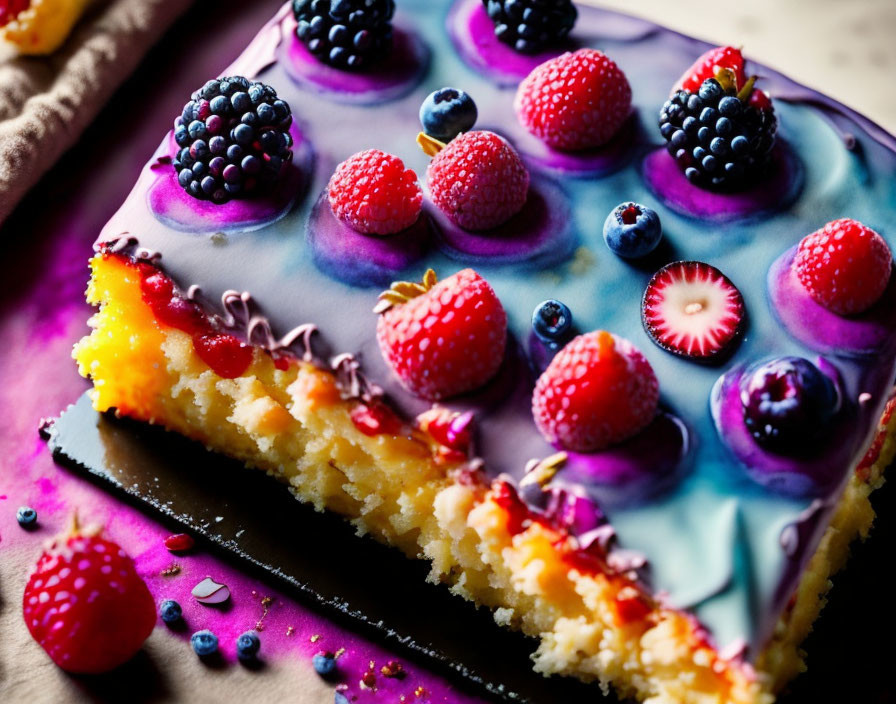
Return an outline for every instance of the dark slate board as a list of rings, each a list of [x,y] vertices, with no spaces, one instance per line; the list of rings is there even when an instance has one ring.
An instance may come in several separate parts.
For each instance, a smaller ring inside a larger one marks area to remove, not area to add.
[[[532,672],[529,654],[537,646],[534,640],[498,627],[488,612],[450,594],[446,588],[425,583],[427,564],[409,559],[369,538],[358,539],[350,525],[336,516],[318,513],[295,500],[283,483],[158,427],[96,413],[85,394],[46,430],[48,445],[58,463],[83,475],[170,526],[172,530],[189,532],[223,557],[355,629],[464,684],[469,691],[501,701],[540,704],[602,700],[600,689],[565,678],[544,678]],[[886,579],[896,525],[893,489],[884,489],[874,498],[879,517],[873,540],[856,547],[850,569],[838,577],[831,603],[807,643],[812,674],[798,678],[780,704],[814,701],[896,702],[888,677],[896,612],[884,606],[892,592]],[[284,535],[307,535],[299,550]],[[364,577],[375,572],[377,580]]]

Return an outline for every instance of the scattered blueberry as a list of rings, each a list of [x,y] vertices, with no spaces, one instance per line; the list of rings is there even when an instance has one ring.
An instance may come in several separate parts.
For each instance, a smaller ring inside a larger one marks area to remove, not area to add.
[[[536,307],[533,313],[532,320],[533,330],[538,338],[547,345],[557,349],[570,338],[574,332],[571,311],[566,305],[559,301],[551,299],[543,302]]]
[[[470,96],[462,90],[446,87],[435,91],[426,98],[420,107],[419,116],[424,132],[428,135],[443,142],[448,142],[459,134],[469,131],[474,125],[478,116],[476,105]]]
[[[182,618],[182,608],[178,602],[169,599],[162,602],[159,609],[160,616],[163,622],[170,625],[179,622]]]
[[[314,655],[312,659],[312,664],[316,673],[322,677],[327,677],[333,674],[336,668],[336,659],[333,653],[327,652],[321,652]]]
[[[253,660],[259,652],[261,643],[258,634],[254,631],[250,630],[240,635],[237,640],[236,645],[238,658],[244,661]]]
[[[342,692],[336,691],[334,695],[334,704],[351,704],[349,699]]]
[[[839,394],[832,380],[807,359],[788,356],[772,359],[751,369],[742,377],[740,392],[746,426],[758,444],[771,451],[784,454],[792,454],[808,449],[807,444],[821,438],[839,407]]]
[[[207,657],[215,654],[218,650],[218,638],[215,634],[208,630],[202,630],[195,633],[191,636],[191,645],[195,653],[200,657]]]
[[[22,506],[17,510],[16,517],[17,521],[22,528],[31,528],[36,524],[37,518],[37,513],[32,507]]]
[[[608,216],[604,224],[603,233],[607,246],[618,256],[631,259],[643,257],[655,249],[662,238],[662,229],[659,217],[654,210],[633,202],[619,204]]]

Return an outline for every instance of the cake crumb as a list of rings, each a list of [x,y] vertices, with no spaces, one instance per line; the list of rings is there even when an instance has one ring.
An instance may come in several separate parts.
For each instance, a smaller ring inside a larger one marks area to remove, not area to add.
[[[400,662],[391,659],[387,664],[381,667],[380,671],[384,676],[392,678],[402,679],[406,674]]]
[[[286,636],[291,636],[293,635],[295,631],[295,627],[291,625],[288,625],[286,631]]]

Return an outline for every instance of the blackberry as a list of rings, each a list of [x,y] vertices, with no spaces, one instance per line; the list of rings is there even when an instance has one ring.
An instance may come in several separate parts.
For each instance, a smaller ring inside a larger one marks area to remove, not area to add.
[[[211,80],[193,94],[174,124],[174,137],[179,148],[173,162],[181,187],[194,198],[223,203],[233,198],[246,197],[274,183],[292,159],[292,139],[288,131],[292,121],[291,110],[272,87],[237,76]]]
[[[566,37],[576,22],[577,11],[571,0],[482,0],[488,15],[494,24],[496,37],[519,52],[529,54],[535,54],[549,46],[557,43]]]
[[[340,69],[357,70],[365,68],[375,63],[388,53],[392,44],[392,27],[391,22],[395,9],[395,0],[293,0],[292,9],[298,25],[296,35],[320,61]]]
[[[752,78],[739,93],[733,82],[724,87],[716,78],[710,78],[703,82],[697,94],[680,89],[664,104],[659,117],[660,132],[667,142],[668,151],[676,160],[690,182],[702,187],[723,190],[734,190],[752,182],[766,170],[769,165],[777,127],[777,122],[773,109],[763,94],[762,101],[768,107],[759,108],[751,103]]]

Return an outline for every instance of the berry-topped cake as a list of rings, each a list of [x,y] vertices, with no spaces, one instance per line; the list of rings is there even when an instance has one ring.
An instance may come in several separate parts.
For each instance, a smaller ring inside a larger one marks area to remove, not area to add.
[[[189,94],[126,201],[97,237],[87,298],[99,308],[73,353],[98,409],[163,426],[281,479],[299,500],[347,517],[359,530],[431,564],[430,579],[493,611],[497,622],[533,636],[535,670],[580,679],[653,704],[767,704],[805,665],[800,647],[855,536],[866,536],[874,516],[869,499],[896,451],[896,278],[893,273],[896,140],[850,110],[745,59],[739,48],[715,48],[636,19],[562,2],[534,0],[294,0],[286,4],[231,65]]]

